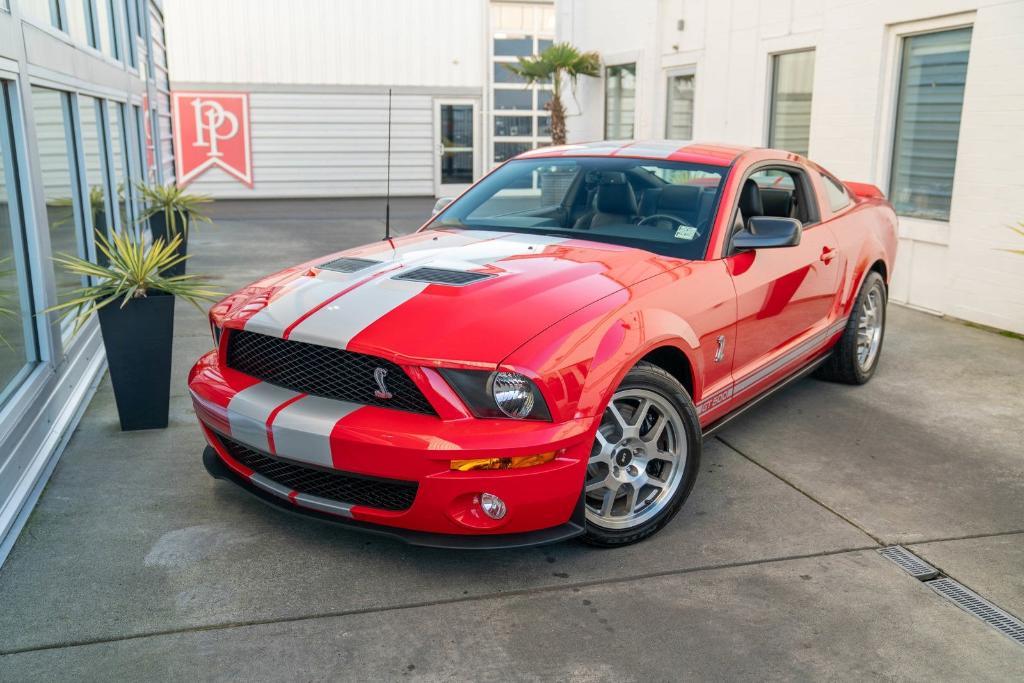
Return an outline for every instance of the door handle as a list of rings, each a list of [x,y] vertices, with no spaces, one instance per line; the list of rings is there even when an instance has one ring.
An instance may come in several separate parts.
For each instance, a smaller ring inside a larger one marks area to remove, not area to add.
[[[819,258],[821,262],[828,264],[836,255],[836,250],[831,248],[827,247],[823,247],[823,248]]]

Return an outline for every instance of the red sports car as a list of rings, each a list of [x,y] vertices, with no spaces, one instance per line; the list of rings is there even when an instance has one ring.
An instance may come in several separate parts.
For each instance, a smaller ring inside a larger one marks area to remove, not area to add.
[[[804,157],[775,150],[659,141],[595,143],[532,150],[502,165],[441,210],[413,235],[328,255],[267,277],[226,298],[209,311],[217,349],[200,358],[188,378],[194,405],[209,445],[203,459],[212,476],[232,481],[266,501],[308,515],[430,546],[492,548],[553,542],[577,536],[605,547],[635,542],[658,531],[679,511],[696,481],[703,438],[770,392],[812,371],[827,379],[858,385],[869,380],[877,366],[884,333],[887,293],[896,247],[896,215],[875,186],[841,181]]]

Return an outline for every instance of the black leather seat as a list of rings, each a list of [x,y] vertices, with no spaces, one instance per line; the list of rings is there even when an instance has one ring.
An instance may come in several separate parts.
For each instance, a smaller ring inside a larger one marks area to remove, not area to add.
[[[612,224],[627,224],[635,222],[639,211],[636,197],[632,187],[627,180],[624,173],[604,173],[598,186],[595,198],[595,207],[593,211],[582,216],[574,225],[574,229],[586,230]]]
[[[748,178],[744,183],[740,195],[738,205],[739,210],[736,217],[736,230],[744,229],[748,220],[752,217],[765,215],[759,187],[754,180]]]

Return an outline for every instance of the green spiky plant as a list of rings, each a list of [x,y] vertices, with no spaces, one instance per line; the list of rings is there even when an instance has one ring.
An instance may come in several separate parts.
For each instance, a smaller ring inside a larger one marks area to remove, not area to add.
[[[573,94],[580,76],[596,77],[600,75],[601,60],[597,52],[582,52],[571,44],[563,42],[553,44],[537,56],[520,57],[517,64],[506,64],[505,68],[524,79],[528,85],[552,83],[552,97],[545,106],[551,113],[551,135],[553,144],[560,145],[566,143],[566,112],[562,98],[563,92],[563,82],[567,81]]]
[[[107,265],[102,266],[82,258],[65,254],[56,255],[53,260],[74,275],[91,277],[95,283],[76,290],[72,299],[46,310],[62,312],[62,318],[73,317],[75,321],[74,332],[78,331],[96,311],[119,300],[122,308],[134,299],[143,298],[154,292],[172,295],[188,301],[201,310],[199,302],[215,300],[220,294],[207,286],[205,278],[195,275],[179,275],[166,277],[161,273],[189,258],[179,254],[181,235],[176,235],[166,244],[161,237],[148,244],[127,232],[118,233],[110,240],[97,230],[96,246],[107,259]]]
[[[187,241],[189,224],[210,223],[211,219],[200,211],[199,206],[212,202],[212,198],[206,195],[190,193],[173,184],[163,185],[138,183],[138,188],[146,207],[138,222],[146,221],[155,214],[163,213],[166,220],[168,240],[180,234]]]
[[[1010,230],[1011,230],[1018,234],[1019,236],[1024,237],[1024,221],[1020,221],[1017,226],[1008,226]],[[1020,255],[1024,255],[1024,249],[1005,249],[1004,251]]]

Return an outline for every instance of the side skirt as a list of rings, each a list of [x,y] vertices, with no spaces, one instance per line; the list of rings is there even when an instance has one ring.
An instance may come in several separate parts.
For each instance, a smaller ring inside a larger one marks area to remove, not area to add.
[[[702,435],[705,439],[713,435],[729,423],[766,399],[793,383],[809,375],[827,360],[831,355],[831,351],[807,364],[769,388],[709,425],[702,431]]]

